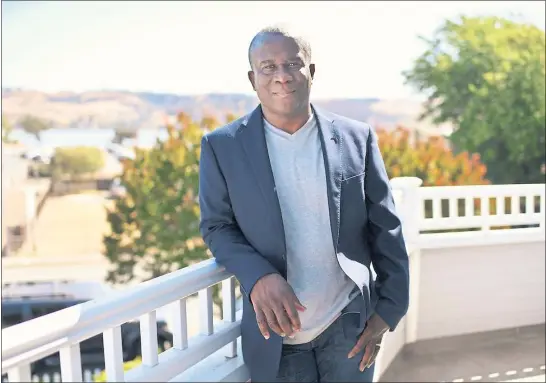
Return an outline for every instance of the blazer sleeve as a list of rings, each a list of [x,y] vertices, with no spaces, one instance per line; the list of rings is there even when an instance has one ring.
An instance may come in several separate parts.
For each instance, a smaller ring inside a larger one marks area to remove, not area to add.
[[[250,300],[250,293],[256,282],[265,275],[278,272],[279,271],[251,246],[241,231],[235,219],[225,179],[220,168],[212,146],[205,135],[201,142],[201,149],[199,171],[199,200],[201,216],[200,221],[200,231],[204,241],[211,251],[217,262],[236,277],[240,283],[243,291]]]
[[[370,126],[367,142],[365,185],[366,202],[368,213],[368,229],[372,263],[377,275],[375,286],[377,297],[375,312],[390,326],[390,331],[394,331],[399,322],[407,312],[409,301],[409,261],[404,238],[402,232],[401,222],[395,210],[394,200],[388,177],[378,143],[376,134]]]

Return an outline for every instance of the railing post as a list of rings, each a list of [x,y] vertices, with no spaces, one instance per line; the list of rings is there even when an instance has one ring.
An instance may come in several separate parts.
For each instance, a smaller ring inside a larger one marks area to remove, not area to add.
[[[418,317],[419,299],[420,271],[420,267],[419,228],[420,218],[424,207],[419,194],[419,188],[422,184],[422,180],[416,177],[399,177],[391,180],[391,184],[393,188],[393,192],[398,195],[399,200],[396,203],[396,208],[400,216],[402,223],[402,228],[409,253],[410,286],[409,299],[409,307],[405,319],[405,344],[417,341]]]
[[[422,184],[422,180],[417,177],[399,177],[391,179],[391,184],[395,197],[396,209],[402,221],[402,227],[406,243],[411,245],[412,247],[417,244],[419,235],[419,223],[421,212],[423,209],[423,204],[419,197],[419,188]]]
[[[236,307],[235,284],[235,279],[233,276],[222,281],[223,321],[226,322],[232,323],[236,321]],[[226,358],[233,358],[237,356],[237,338],[227,347]]]
[[[374,382],[380,381],[381,377],[397,353],[402,350],[405,344],[415,341],[417,326],[417,305],[418,293],[419,249],[418,250],[420,210],[423,205],[419,193],[419,188],[422,184],[422,180],[416,177],[398,177],[391,179],[390,184],[392,190],[395,203],[396,211],[399,216],[402,223],[402,229],[409,255],[410,282],[409,305],[408,311],[403,321],[405,325],[401,323],[397,328],[396,332],[404,331],[404,338],[401,343],[397,336],[392,344],[396,349],[388,352],[388,354],[394,353],[394,355],[386,356],[385,349],[382,348],[378,355],[375,363]],[[405,331],[399,329],[405,327]]]

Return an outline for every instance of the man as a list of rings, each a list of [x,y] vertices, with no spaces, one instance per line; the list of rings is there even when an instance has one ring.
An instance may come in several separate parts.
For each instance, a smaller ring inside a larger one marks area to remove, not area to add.
[[[201,233],[217,262],[237,277],[243,292],[242,345],[244,358],[253,381],[310,382],[330,382],[339,381],[370,382],[373,378],[373,365],[384,333],[395,328],[407,311],[409,282],[408,260],[399,218],[396,213],[387,175],[374,132],[367,124],[322,111],[310,104],[310,91],[315,69],[311,61],[311,47],[306,41],[280,28],[267,28],[256,34],[249,47],[250,70],[248,76],[261,104],[250,114],[208,134],[203,138],[200,167],[200,183]],[[371,277],[371,263],[378,275],[375,284]]]

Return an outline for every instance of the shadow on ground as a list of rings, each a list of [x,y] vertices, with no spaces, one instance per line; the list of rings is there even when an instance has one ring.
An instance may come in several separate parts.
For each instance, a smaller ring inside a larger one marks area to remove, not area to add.
[[[542,324],[523,328],[504,330],[432,340],[421,341],[407,346],[393,361],[381,378],[380,382],[454,382],[472,381],[487,382],[504,382],[510,380],[543,376],[546,355],[545,348],[545,331],[546,325]]]

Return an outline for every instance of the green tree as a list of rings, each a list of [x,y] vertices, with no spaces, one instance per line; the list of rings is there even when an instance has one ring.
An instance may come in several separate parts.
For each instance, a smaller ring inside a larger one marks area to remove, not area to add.
[[[187,266],[207,258],[209,254],[199,232],[198,182],[200,145],[205,129],[212,130],[221,125],[215,120],[206,116],[201,122],[192,121],[187,115],[179,113],[176,124],[167,126],[168,138],[163,141],[158,140],[155,146],[149,150],[137,150],[134,159],[124,160],[124,170],[121,177],[121,185],[126,188],[125,196],[115,202],[114,207],[108,211],[108,220],[111,231],[104,236],[105,255],[113,266],[106,277],[108,281],[118,283],[127,283],[135,278],[135,268],[140,267],[143,273],[141,280],[151,279]]]
[[[545,32],[534,26],[522,24],[498,17],[469,18],[464,17],[456,21],[445,21],[432,40],[423,39],[429,48],[416,60],[411,70],[404,73],[407,82],[428,95],[428,99],[423,117],[432,117],[436,123],[449,122],[455,124],[455,131],[449,137],[455,149],[479,153],[488,170],[488,178],[495,183],[527,183],[546,182],[541,167],[545,162]]]
[[[94,173],[101,169],[104,165],[104,155],[101,149],[93,147],[66,147],[62,148],[58,148],[55,150],[51,166],[52,175],[56,178],[80,179],[84,176]]]
[[[3,143],[11,143],[12,141],[10,138],[11,132],[12,134],[13,127],[8,119],[2,113],[1,120],[2,140]]]
[[[19,122],[19,124],[26,132],[35,136],[37,140],[40,140],[40,134],[41,132],[51,128],[51,124],[39,118],[29,115],[25,115]]]

